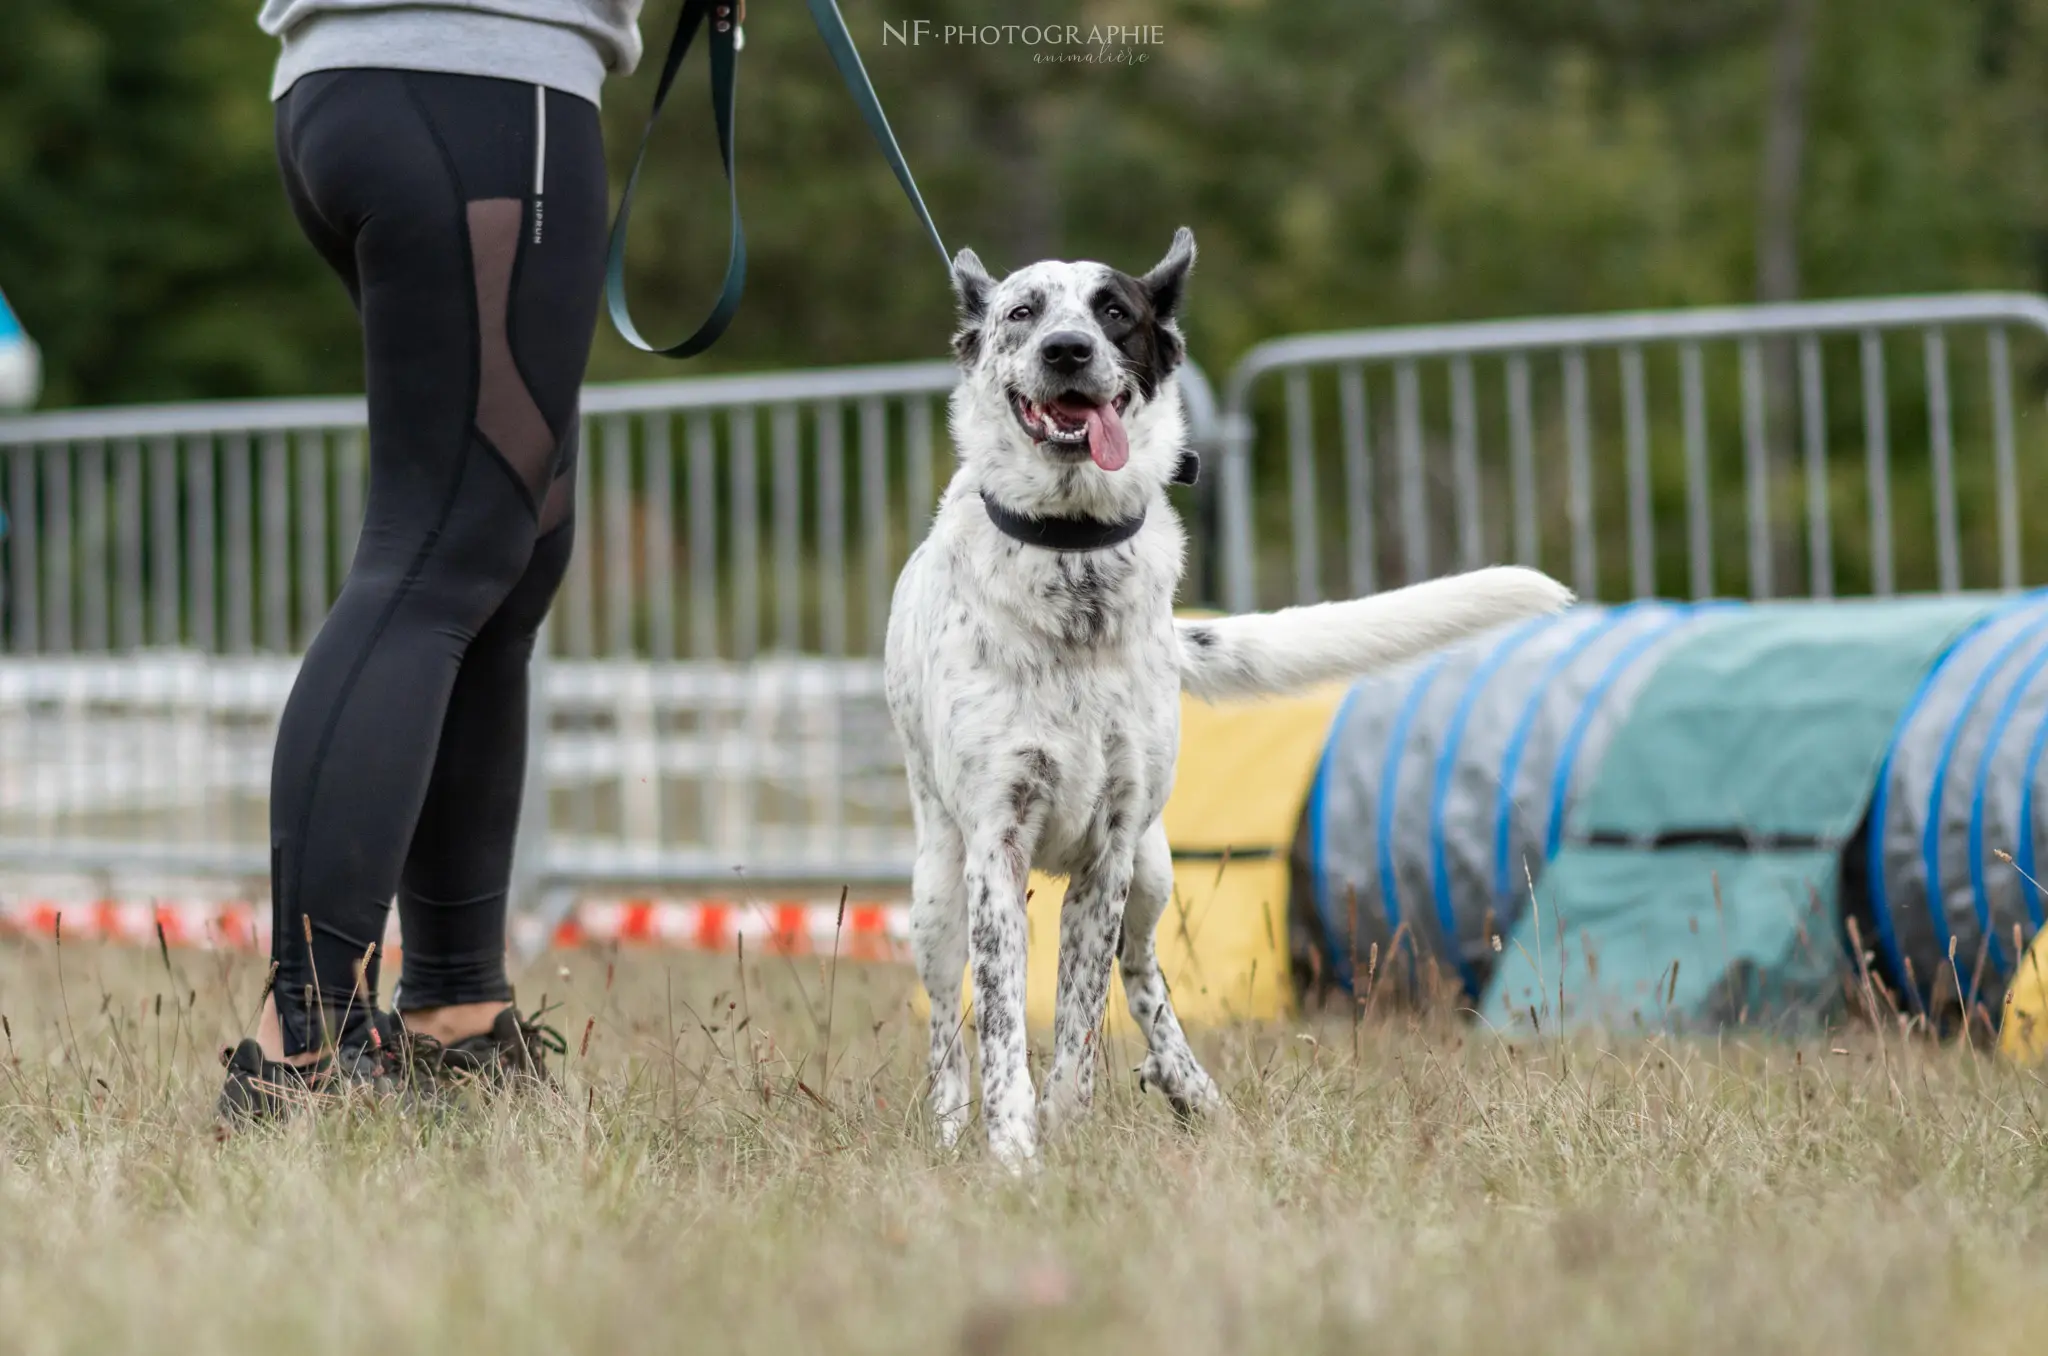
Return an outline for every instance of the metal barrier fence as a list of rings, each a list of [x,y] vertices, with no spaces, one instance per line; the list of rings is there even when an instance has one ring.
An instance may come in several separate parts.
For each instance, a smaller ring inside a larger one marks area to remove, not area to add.
[[[892,584],[953,467],[939,430],[958,369],[939,362],[588,387],[583,393],[576,549],[537,664],[529,790],[518,871],[524,900],[573,888],[659,884],[711,890],[896,885],[908,879],[910,823],[900,764],[882,700],[878,659]],[[0,419],[0,498],[12,526],[0,549],[0,874],[91,881],[95,890],[214,890],[267,873],[266,796],[271,740],[300,653],[321,622],[352,556],[368,483],[362,400],[334,399],[137,407]],[[1201,371],[1182,381],[1193,441],[1213,447],[1216,402]]]
[[[1440,326],[1286,338],[1254,348],[1231,375],[1221,416],[1198,368],[1183,381],[1194,442],[1223,448],[1191,533],[1191,596],[1238,609],[1354,593],[1501,558],[1546,565],[1592,597],[2015,587],[2027,579],[2019,461],[2044,438],[2035,402],[2015,400],[2016,371],[2037,388],[2048,369],[2048,300],[1989,294]],[[899,886],[908,876],[911,825],[876,662],[893,581],[951,467],[939,426],[954,367],[918,364],[587,388],[583,407],[578,546],[541,655],[518,880],[522,901],[645,884],[713,893]],[[0,549],[0,875],[160,893],[265,876],[268,751],[299,652],[324,615],[352,552],[367,483],[361,400],[310,400],[78,411],[0,420],[0,499],[12,526]],[[1284,472],[1284,493],[1258,497],[1253,468]],[[1928,515],[1902,530],[1898,505],[1923,505]]]
[[[1254,348],[1226,383],[1220,494],[1223,598],[1230,610],[1348,595],[1502,558],[1550,567],[1588,597],[1742,594],[1758,597],[2018,585],[2023,581],[2018,445],[2039,449],[2042,423],[2030,406],[2016,428],[2013,368],[2041,372],[2048,299],[2021,294],[1969,294],[1417,327],[1282,338]],[[1286,495],[1262,504],[1254,489],[1253,468],[1285,468]],[[1932,519],[1903,533],[1893,506],[1925,495]],[[1601,525],[1622,529],[1625,562],[1600,553]],[[1740,508],[1724,504],[1715,486],[1739,485]],[[1917,357],[1918,385],[1892,379]]]

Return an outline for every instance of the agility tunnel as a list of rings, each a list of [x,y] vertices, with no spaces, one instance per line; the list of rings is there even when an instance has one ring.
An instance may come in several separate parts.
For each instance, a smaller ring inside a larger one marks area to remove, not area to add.
[[[2027,883],[2048,851],[2048,595],[1868,601],[1594,605],[1493,633],[1426,661],[1354,684],[1337,710],[1298,823],[1289,914],[1296,978],[1307,986],[1357,994],[1379,985],[1406,1001],[1450,1003],[1500,1030],[1808,1024],[1835,1014],[1865,979],[1852,936],[1869,952],[1869,980],[1905,1009],[1940,1010],[1981,1003],[1994,1018],[2042,917],[2043,893]],[[2048,987],[2031,980],[2013,991],[2022,1019],[2048,1006]]]

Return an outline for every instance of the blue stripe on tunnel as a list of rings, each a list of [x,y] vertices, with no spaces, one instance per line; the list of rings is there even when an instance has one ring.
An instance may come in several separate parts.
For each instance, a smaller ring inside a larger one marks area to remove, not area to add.
[[[1916,977],[1910,974],[1891,913],[1885,870],[1884,850],[1891,770],[1900,742],[1949,660],[1968,642],[1992,623],[2038,601],[2034,596],[2013,600],[1978,617],[1953,638],[1935,659],[1900,714],[1878,770],[1868,820],[1866,867],[1872,916],[1882,950],[1896,984],[1910,996],[1917,1010],[1924,1014],[1927,1002]]]
[[[1383,906],[1390,936],[1388,961],[1403,924],[1395,867],[1392,840],[1402,754],[1409,729],[1422,702],[1448,658],[1448,654],[1440,654],[1422,670],[1405,698],[1390,732],[1382,768],[1379,800],[1376,810],[1376,851]],[[1412,967],[1414,951],[1412,939],[1406,948]]]
[[[1342,700],[1332,721],[1311,787],[1309,804],[1310,866],[1316,910],[1333,969],[1339,973],[1341,985],[1349,992],[1353,982],[1348,953],[1339,967],[1332,943],[1336,936],[1329,908],[1329,882],[1325,849],[1327,832],[1327,790],[1334,754],[1349,716],[1364,685],[1362,681],[1353,685]]]
[[[1444,743],[1437,762],[1429,816],[1429,840],[1432,894],[1445,948],[1469,997],[1476,998],[1481,994],[1477,974],[1464,954],[1460,941],[1451,896],[1443,818],[1446,801],[1462,736],[1472,710],[1487,684],[1525,642],[1559,620],[1555,615],[1531,619],[1507,634],[1472,672],[1447,726]]]
[[[1935,927],[1942,954],[1950,960],[1960,994],[1964,989],[1958,958],[1951,955],[1955,940],[1946,911],[1946,898],[1940,871],[1940,812],[1952,759],[1965,727],[1986,689],[2018,648],[2048,626],[2048,613],[2044,613],[2001,643],[1968,687],[1945,735],[1933,775],[1922,833],[1921,850],[1929,918]],[[2001,973],[2005,970],[1996,937],[1988,938],[1990,950]],[[1974,978],[1964,1005],[1974,1000]]]
[[[1664,605],[1645,600],[1621,605],[1594,621],[1546,664],[1535,680],[1505,746],[1496,801],[1494,896],[1494,906],[1507,916],[1506,902],[1512,898],[1510,847],[1514,788],[1519,770],[1519,766],[1549,684],[1592,645],[1644,608],[1660,608]]]
[[[2010,973],[2000,941],[1995,932],[1984,868],[1984,817],[1991,766],[2008,727],[2034,680],[2048,664],[2048,643],[2041,644],[2017,676],[1996,713],[1979,758],[1973,782],[1967,838],[1967,850],[1973,899],[1980,925],[1990,942],[1990,957],[2001,976]],[[2027,838],[2031,838],[2031,820],[2023,818],[2020,825]]]
[[[2020,836],[2016,857],[2019,872],[2024,887],[2030,921],[2037,930],[2044,925],[2044,912],[2035,864],[2034,789],[2036,772],[2044,751],[2048,746],[2048,715],[2044,715],[2034,734],[2028,750],[2022,774],[2022,797],[2020,811]]]

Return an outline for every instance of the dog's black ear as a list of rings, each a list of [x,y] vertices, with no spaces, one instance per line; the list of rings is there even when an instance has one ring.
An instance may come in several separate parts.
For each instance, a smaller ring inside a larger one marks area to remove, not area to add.
[[[953,339],[953,348],[962,365],[971,365],[978,355],[982,323],[995,282],[972,249],[962,248],[954,259],[951,274],[958,304],[958,327]]]
[[[984,314],[988,299],[996,283],[987,271],[976,253],[970,248],[962,248],[953,261],[951,274],[962,320],[978,322]]]
[[[1186,281],[1197,254],[1192,230],[1184,226],[1177,230],[1166,256],[1138,281],[1153,305],[1156,319],[1163,324],[1175,320],[1184,295]]]

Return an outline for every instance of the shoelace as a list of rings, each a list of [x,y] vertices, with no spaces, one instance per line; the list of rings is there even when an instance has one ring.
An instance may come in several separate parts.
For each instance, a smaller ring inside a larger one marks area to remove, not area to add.
[[[543,1018],[561,1004],[539,1006],[532,1014],[514,1016],[518,1031],[537,1072],[544,1066],[541,1055],[543,1051],[566,1059],[568,1047],[565,1035],[556,1028],[543,1022]]]
[[[394,1070],[404,1077],[416,1081],[430,1080],[439,1073],[445,1058],[445,1046],[434,1037],[405,1029],[401,1025],[396,1036],[388,1045]]]
[[[418,1079],[429,1080],[452,1074],[463,1078],[483,1071],[466,1063],[450,1068],[451,1048],[436,1037],[409,1029],[394,1017],[384,1047],[394,1072],[406,1074]],[[568,1047],[564,1034],[541,1019],[560,1004],[553,1004],[524,1015],[514,1012],[514,1024],[524,1057],[536,1073],[544,1073],[543,1054],[566,1057]],[[458,1043],[466,1060],[476,1058],[465,1049],[470,1042]]]

